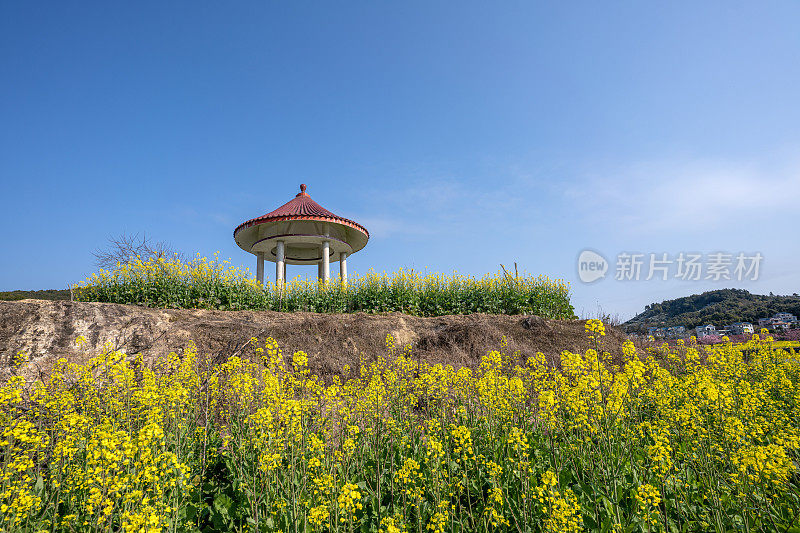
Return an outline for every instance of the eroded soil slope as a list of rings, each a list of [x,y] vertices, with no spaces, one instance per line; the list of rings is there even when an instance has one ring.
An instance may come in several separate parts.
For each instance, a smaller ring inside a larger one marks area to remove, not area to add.
[[[591,346],[584,332],[584,321],[545,320],[534,316],[501,316],[481,314],[424,318],[399,314],[347,314],[283,313],[264,311],[231,311],[154,309],[116,304],[34,300],[23,300],[14,302],[0,302],[0,359],[4,368],[18,351],[25,350],[32,360],[24,369],[31,379],[41,372],[45,373],[59,356],[81,361],[108,343],[131,354],[142,352],[147,360],[172,351],[180,352],[190,341],[194,341],[200,352],[221,361],[232,354],[248,352],[247,340],[255,336],[262,340],[270,336],[276,339],[286,354],[302,349],[309,355],[311,372],[324,376],[339,374],[345,365],[356,366],[360,355],[369,360],[385,352],[384,342],[387,332],[395,337],[398,348],[411,343],[415,355],[426,361],[449,363],[455,366],[473,366],[490,350],[499,349],[502,337],[508,338],[508,352],[519,351],[523,357],[539,351],[554,359],[563,350],[585,350]],[[605,339],[606,350],[618,353],[625,336],[612,329]],[[80,334],[89,341],[84,353],[76,347],[74,341]]]

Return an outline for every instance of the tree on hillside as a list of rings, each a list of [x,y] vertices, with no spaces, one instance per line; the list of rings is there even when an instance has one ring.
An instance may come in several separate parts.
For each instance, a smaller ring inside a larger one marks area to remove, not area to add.
[[[743,289],[720,289],[648,305],[643,312],[626,322],[625,327],[641,330],[651,326],[667,326],[682,325],[688,329],[703,324],[712,323],[718,326],[743,321],[756,324],[759,318],[769,317],[778,312],[787,312],[800,317],[800,296],[765,295],[753,294]]]
[[[176,252],[171,245],[163,241],[156,241],[150,238],[143,232],[140,237],[139,233],[130,235],[123,232],[121,235],[109,237],[106,247],[97,249],[93,253],[96,264],[99,268],[106,270],[116,269],[118,264],[125,264],[135,260],[138,256],[143,262],[153,258],[183,259],[183,254]]]

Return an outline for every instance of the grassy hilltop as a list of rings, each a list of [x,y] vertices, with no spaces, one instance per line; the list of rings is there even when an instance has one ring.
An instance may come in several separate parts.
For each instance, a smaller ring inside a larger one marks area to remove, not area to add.
[[[70,300],[70,290],[65,290],[47,289],[45,290],[34,290],[28,291],[24,290],[0,291],[0,301],[15,301],[25,299],[56,300]]]
[[[572,319],[575,311],[569,301],[569,285],[562,280],[552,280],[544,276],[513,276],[501,273],[480,278],[457,274],[425,274],[412,270],[400,270],[392,274],[369,272],[365,275],[350,277],[346,285],[334,279],[324,285],[314,280],[297,278],[279,287],[270,281],[263,284],[253,279],[248,271],[234,267],[227,262],[199,257],[190,261],[155,258],[145,261],[136,260],[113,271],[101,271],[74,287],[75,300],[142,305],[150,307],[234,310],[266,310],[290,312],[300,311],[326,313],[379,312],[401,312],[418,316],[435,316],[480,313],[517,315],[533,314],[552,319]]]

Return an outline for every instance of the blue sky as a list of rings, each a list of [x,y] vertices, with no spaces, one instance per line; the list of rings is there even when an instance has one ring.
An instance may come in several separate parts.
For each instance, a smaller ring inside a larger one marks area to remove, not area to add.
[[[4,2],[0,8],[0,246],[0,290],[62,288],[94,270],[92,253],[112,234],[144,232],[188,253],[219,254],[254,269],[254,258],[234,245],[232,228],[290,200],[304,181],[312,197],[333,212],[362,222],[373,234],[367,247],[349,260],[351,270],[415,268],[482,275],[517,262],[521,269],[568,280],[580,315],[602,310],[626,318],[653,302],[715,288],[740,287],[756,292],[794,293],[800,286],[797,212],[800,207],[800,31],[800,4],[793,2],[612,2],[504,3],[427,1],[394,3],[161,2],[109,3]],[[762,253],[759,280],[621,281],[613,279],[615,257],[623,253]],[[576,260],[586,247],[600,252],[612,265],[606,278],[589,285],[578,281]]]

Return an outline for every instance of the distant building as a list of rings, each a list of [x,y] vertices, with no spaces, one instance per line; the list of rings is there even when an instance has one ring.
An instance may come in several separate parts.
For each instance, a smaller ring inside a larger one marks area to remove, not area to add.
[[[720,332],[717,332],[715,326],[711,324],[706,324],[708,325],[698,326],[695,328],[696,332],[696,338],[701,339],[707,336],[716,335]]]
[[[797,321],[797,317],[789,313],[784,312],[780,312],[773,315],[772,319],[777,322],[796,323]]]
[[[666,328],[665,337],[672,339],[680,339],[685,338],[686,334],[685,326],[675,326],[673,327]]]
[[[674,339],[685,338],[686,334],[685,326],[676,326],[672,327],[648,327],[648,335],[655,338]]]
[[[792,314],[784,312],[780,312],[769,318],[759,318],[759,328],[766,328],[775,331],[784,331],[796,326],[798,321],[797,317]]]
[[[753,334],[754,330],[753,324],[748,322],[739,322],[729,325],[728,329],[732,335],[736,335]]]

